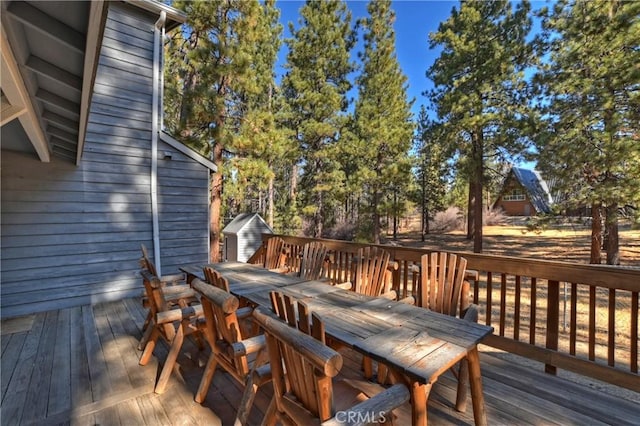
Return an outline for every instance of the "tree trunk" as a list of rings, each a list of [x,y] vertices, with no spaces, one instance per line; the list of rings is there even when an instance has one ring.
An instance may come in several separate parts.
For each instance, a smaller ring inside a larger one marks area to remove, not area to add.
[[[606,256],[608,265],[620,265],[619,239],[618,216],[618,207],[617,202],[606,207],[605,227],[606,231]]]
[[[378,190],[374,187],[372,211],[373,229],[373,244],[380,244],[380,219],[378,210],[379,206],[379,201],[380,195]]]
[[[398,224],[398,212],[397,199],[397,195],[395,191],[394,190],[393,209],[393,241],[397,240]]]
[[[274,177],[269,178],[268,191],[268,223],[271,228],[273,228],[274,224]]]
[[[470,179],[468,191],[467,216],[467,232],[466,239],[470,240],[473,239],[474,233],[474,209],[475,203],[474,196],[475,194],[473,181]]]
[[[223,182],[222,169],[223,169],[222,144],[216,143],[213,148],[212,155],[212,159],[217,168],[217,172],[212,175],[211,182],[211,195],[210,218],[210,262],[214,263],[220,260],[219,252],[220,246],[220,224],[221,208],[222,186]]]
[[[592,206],[592,220],[591,241],[590,260],[590,264],[601,264],[601,250],[603,241],[602,230],[602,220],[601,203],[594,203]]]
[[[473,219],[474,227],[473,233],[474,237],[474,253],[481,253],[483,244],[483,188],[484,167],[483,156],[483,134],[482,129],[478,129],[471,138],[476,140],[473,143],[473,169],[472,178],[474,193],[474,204],[473,209],[474,215]]]

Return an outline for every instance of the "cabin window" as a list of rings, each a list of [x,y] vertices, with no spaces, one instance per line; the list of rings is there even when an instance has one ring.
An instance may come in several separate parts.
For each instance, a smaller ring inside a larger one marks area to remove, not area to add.
[[[525,192],[520,188],[517,188],[513,189],[508,193],[503,196],[503,200],[506,201],[523,201],[526,199]]]

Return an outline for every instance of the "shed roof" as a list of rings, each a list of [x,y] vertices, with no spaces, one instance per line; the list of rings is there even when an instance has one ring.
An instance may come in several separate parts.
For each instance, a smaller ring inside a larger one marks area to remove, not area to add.
[[[233,234],[239,233],[242,229],[246,227],[254,221],[257,221],[257,224],[268,231],[273,232],[271,228],[258,213],[241,213],[234,218],[222,231],[222,233]]]
[[[529,196],[531,202],[537,211],[547,213],[551,212],[551,199],[548,187],[545,181],[537,171],[528,169],[513,167],[511,171],[515,177],[525,189]]]

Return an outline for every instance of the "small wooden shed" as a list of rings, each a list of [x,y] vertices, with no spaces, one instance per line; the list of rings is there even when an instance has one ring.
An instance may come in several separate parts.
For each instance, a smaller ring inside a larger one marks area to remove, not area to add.
[[[224,261],[235,261],[246,262],[258,249],[262,243],[262,235],[266,233],[273,234],[273,230],[258,213],[243,213],[235,217],[222,231],[224,236],[223,257]]]

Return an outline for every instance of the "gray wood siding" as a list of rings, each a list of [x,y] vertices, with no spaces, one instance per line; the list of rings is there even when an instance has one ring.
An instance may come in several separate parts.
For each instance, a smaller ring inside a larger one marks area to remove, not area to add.
[[[171,274],[179,272],[179,266],[189,263],[207,263],[208,259],[209,245],[208,233],[209,199],[208,186],[209,170],[200,164],[160,140],[158,146],[158,198],[160,230],[161,264],[162,274]],[[164,152],[171,153],[171,159],[164,159]],[[200,233],[193,237],[193,231]]]
[[[150,185],[151,109],[151,69],[153,54],[153,24],[157,18],[129,5],[111,2],[99,60],[89,117],[83,157],[79,167],[54,158],[51,163],[43,163],[25,154],[3,151],[1,161],[1,212],[0,305],[2,318],[139,295],[142,289],[139,273],[140,244],[144,243],[153,255]],[[208,253],[208,169],[159,141],[159,211],[163,273],[176,272],[179,264],[206,261]],[[172,160],[163,160],[164,151],[172,151]]]

